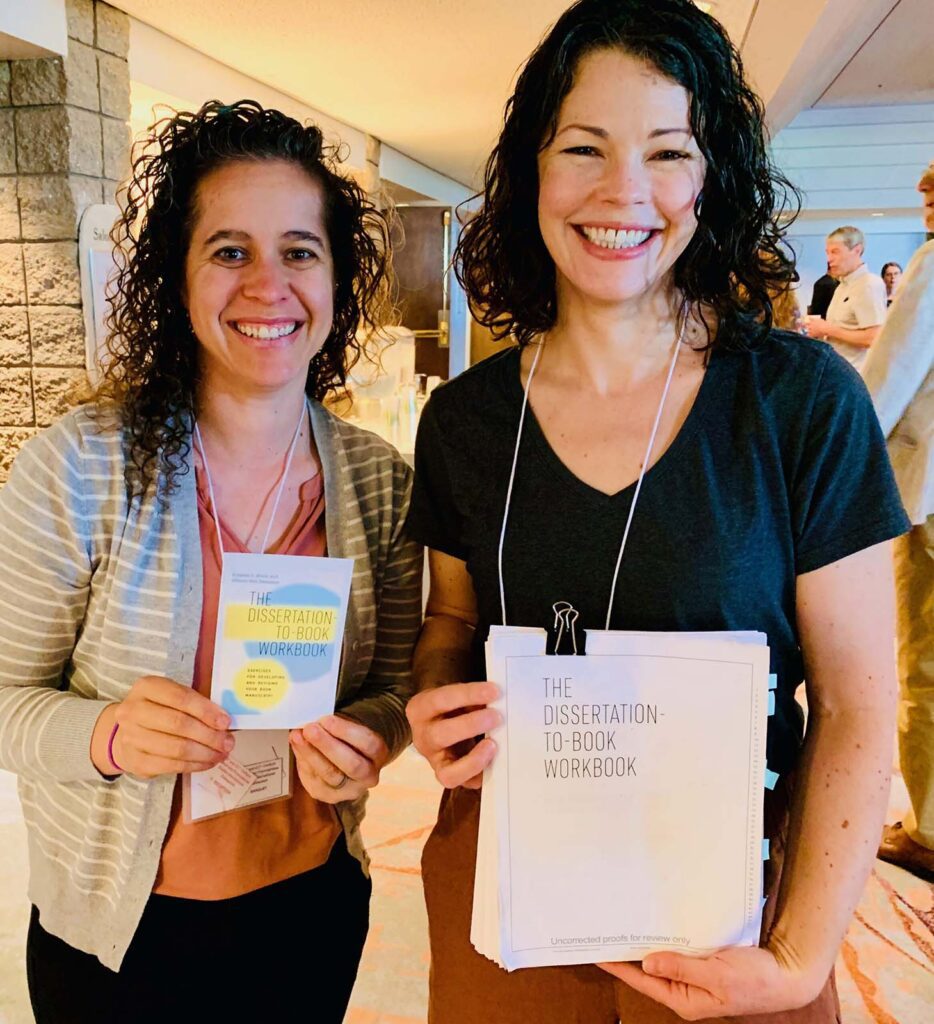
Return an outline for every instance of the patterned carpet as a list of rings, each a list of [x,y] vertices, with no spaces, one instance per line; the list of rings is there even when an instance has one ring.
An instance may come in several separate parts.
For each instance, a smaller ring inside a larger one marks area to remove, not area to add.
[[[372,798],[365,830],[374,865],[374,894],[371,930],[346,1024],[424,1024],[428,970],[427,929],[419,876],[419,853],[434,819],[439,791],[425,763],[410,749],[384,775],[384,780]],[[838,961],[837,972],[844,1024],[928,1024],[934,1017],[934,888],[895,867],[879,862],[868,884]],[[12,777],[0,773],[0,1024],[32,1024],[23,975],[22,948],[27,912],[24,897],[26,873],[24,839]],[[903,785],[896,779],[889,818],[899,817],[906,803]]]

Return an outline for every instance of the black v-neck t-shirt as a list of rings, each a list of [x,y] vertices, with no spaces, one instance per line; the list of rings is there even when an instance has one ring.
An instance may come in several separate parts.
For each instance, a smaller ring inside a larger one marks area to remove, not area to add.
[[[644,630],[758,630],[767,635],[778,684],[775,715],[769,720],[769,767],[784,773],[794,764],[802,733],[802,716],[793,696],[804,675],[795,615],[795,578],[907,531],[910,525],[900,501],[873,406],[859,375],[826,344],[775,330],[749,352],[714,350],[692,409],[667,450],[645,474],[617,584],[610,628]],[[408,520],[409,533],[427,546],[465,561],[478,597],[479,621],[473,651],[473,679],[485,678],[483,648],[490,624],[501,623],[497,553],[523,395],[517,348],[492,356],[436,390],[424,410],[418,431],[414,490]],[[548,443],[529,406],[523,428],[503,557],[507,616],[509,625],[550,627],[555,601],[568,601],[579,611],[578,629],[603,629],[615,564],[635,484],[610,497],[582,482],[561,462]]]

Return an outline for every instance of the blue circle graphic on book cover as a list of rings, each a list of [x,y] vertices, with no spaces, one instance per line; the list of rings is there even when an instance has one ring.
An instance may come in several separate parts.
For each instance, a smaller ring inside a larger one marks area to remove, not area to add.
[[[246,659],[234,677],[233,688],[224,690],[222,705],[232,715],[257,715],[281,705],[292,686],[308,685],[333,671],[336,651],[339,647],[340,598],[336,592],[318,584],[291,583],[269,591],[259,604],[231,604],[226,608],[223,639],[241,641]]]

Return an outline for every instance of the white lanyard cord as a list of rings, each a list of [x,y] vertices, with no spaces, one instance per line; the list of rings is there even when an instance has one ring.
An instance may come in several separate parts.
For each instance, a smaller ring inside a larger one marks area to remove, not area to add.
[[[265,555],[269,537],[287,479],[291,463],[307,410],[307,399],[303,404],[301,412],[288,452],[284,470],[275,497],[272,510],[264,536],[260,552]],[[216,532],[220,559],[222,564],[224,551],[219,519],[219,511],[217,507],[209,464],[199,427],[196,421],[194,429],[197,440],[198,450],[202,460],[211,501],[212,515]]]
[[[609,629],[616,588],[622,559],[642,484],[652,452],[683,339],[686,326],[683,322],[677,337],[664,388],[650,435],[644,459],[641,466],[617,558],[608,604],[605,629]],[[531,383],[544,345],[542,341],[535,354],[525,386],[516,442],[508,486],[498,553],[498,568],[502,621],[506,626],[506,610],[503,565],[503,555],[508,518]]]
[[[618,578],[624,551],[628,538],[637,502],[653,449],[665,404],[680,350],[685,328],[683,323],[675,343],[674,351],[663,391],[651,432],[631,503],[616,563],[606,615],[605,629],[609,631]]]
[[[498,551],[498,571],[502,618],[503,625],[506,626],[506,610],[503,565],[503,555],[508,518],[523,428],[528,402],[531,381],[538,363],[544,344],[543,340],[538,346],[530,370],[524,390],[516,442],[507,490],[506,499]]]

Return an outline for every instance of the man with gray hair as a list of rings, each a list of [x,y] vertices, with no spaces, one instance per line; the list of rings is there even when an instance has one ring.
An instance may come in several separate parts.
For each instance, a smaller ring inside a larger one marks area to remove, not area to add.
[[[897,593],[899,678],[901,693],[899,716],[899,760],[912,807],[904,820],[886,828],[878,855],[934,883],[934,161],[917,183],[924,202],[923,219],[932,238],[915,253],[905,272],[888,319],[864,367],[864,378],[875,405],[888,446],[901,497],[913,524],[910,533],[895,540],[895,576]]]
[[[827,238],[825,248],[830,274],[839,281],[825,318],[811,317],[807,323],[808,335],[829,341],[839,354],[859,370],[871,346],[877,338],[886,315],[887,303],[886,289],[881,277],[870,272],[863,261],[865,238],[858,228],[848,225],[837,228]]]

